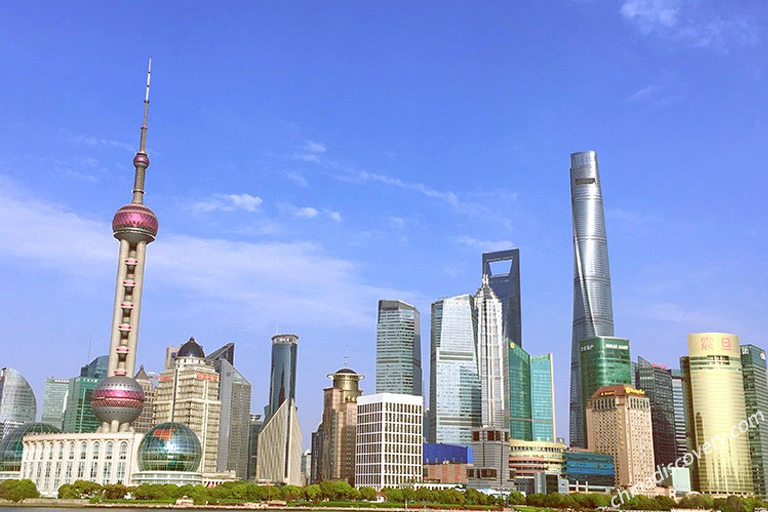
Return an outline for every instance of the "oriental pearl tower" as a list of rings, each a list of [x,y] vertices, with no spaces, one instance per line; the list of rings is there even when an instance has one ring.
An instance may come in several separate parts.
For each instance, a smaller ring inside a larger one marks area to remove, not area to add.
[[[148,71],[139,149],[133,160],[135,175],[132,201],[118,210],[113,218],[112,225],[114,237],[119,241],[119,254],[107,377],[94,390],[91,403],[93,412],[101,423],[98,432],[132,432],[131,423],[140,415],[145,397],[141,387],[133,378],[135,366],[140,310],[147,245],[155,240],[158,230],[158,220],[154,212],[143,203],[145,176],[150,163],[146,150],[146,140],[151,68],[150,58]]]

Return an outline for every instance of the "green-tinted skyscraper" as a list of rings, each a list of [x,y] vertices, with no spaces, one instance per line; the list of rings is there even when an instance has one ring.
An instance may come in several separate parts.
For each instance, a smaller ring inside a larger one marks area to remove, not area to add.
[[[530,356],[521,346],[510,342],[509,347],[510,413],[510,438],[531,441],[555,441],[553,378],[552,353],[536,356]]]
[[[92,411],[91,404],[92,393],[101,379],[97,378],[80,376],[69,380],[69,386],[67,398],[67,404],[63,421],[63,432],[74,433],[86,433],[95,432],[99,425],[99,423]]]
[[[619,384],[632,384],[632,374],[628,339],[599,336],[583,340],[579,344],[581,389],[582,403],[581,415],[585,414],[587,400],[601,387]],[[586,439],[586,431],[582,435]]]
[[[760,412],[768,413],[768,375],[766,369],[766,352],[751,344],[741,345],[741,357],[747,418]],[[756,494],[763,496],[768,495],[768,421],[762,421],[748,430],[753,480]]]

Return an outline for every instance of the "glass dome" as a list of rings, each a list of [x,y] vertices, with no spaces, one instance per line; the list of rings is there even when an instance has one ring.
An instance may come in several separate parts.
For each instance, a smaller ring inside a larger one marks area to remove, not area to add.
[[[43,433],[60,433],[61,430],[51,425],[43,423],[28,423],[18,427],[7,435],[0,443],[0,471],[20,471],[23,451],[23,437],[28,434]]]
[[[173,471],[196,472],[200,463],[202,456],[201,444],[196,434],[188,426],[178,423],[168,422],[156,426],[147,432],[142,440],[138,450],[138,463],[141,471]]]

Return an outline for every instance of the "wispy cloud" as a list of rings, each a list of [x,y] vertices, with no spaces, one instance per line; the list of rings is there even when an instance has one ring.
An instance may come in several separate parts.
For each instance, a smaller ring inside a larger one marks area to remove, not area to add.
[[[301,152],[294,153],[291,158],[295,160],[308,162],[319,163],[320,161],[320,155],[327,151],[325,144],[318,142],[307,140],[304,144]]]
[[[628,101],[633,102],[644,101],[651,98],[659,92],[661,88],[655,85],[650,85],[640,89],[636,91],[627,98]]]
[[[332,210],[326,210],[326,213],[330,219],[336,222],[342,222],[342,217],[340,213],[340,212]]]
[[[284,175],[287,179],[293,182],[302,187],[308,187],[309,183],[307,179],[301,174],[297,172],[289,171],[291,172],[285,172]]]
[[[106,138],[80,134],[76,134],[64,131],[63,134],[72,144],[94,147],[101,146],[99,147],[116,148],[130,152],[134,152],[138,149],[138,145],[132,145],[126,142]]]
[[[619,11],[626,20],[647,35],[656,35],[694,47],[714,47],[722,49],[735,45],[742,46],[751,45],[759,41],[759,30],[742,13],[728,12],[728,3],[721,4],[700,2],[686,2],[682,0],[623,0]]]
[[[304,150],[314,153],[322,153],[326,152],[326,148],[325,144],[308,140],[306,140]]]
[[[311,207],[302,207],[297,210],[296,215],[300,217],[308,218],[312,218],[318,215],[318,209]]]
[[[224,307],[231,312],[232,321],[241,324],[246,317],[249,324],[242,327],[273,325],[278,319],[295,319],[296,311],[301,311],[301,323],[367,329],[374,320],[375,304],[380,297],[394,296],[416,301],[417,295],[411,292],[371,286],[365,282],[355,262],[328,254],[321,244],[305,242],[275,242],[253,243],[175,235],[165,232],[151,247],[148,264],[154,282],[165,284],[166,293],[194,293],[196,314],[211,316],[206,308],[213,303],[217,312]],[[107,223],[87,219],[64,207],[9,192],[10,188],[4,187],[0,191],[0,255],[5,263],[14,258],[14,264],[33,272],[38,268],[53,268],[65,275],[88,279],[110,274],[109,269],[114,263],[116,247]],[[65,258],[61,258],[61,239],[78,240]],[[205,272],[188,272],[188,268],[204,268]],[[72,266],[73,259],[81,263]]]
[[[455,237],[455,241],[461,244],[486,252],[496,251],[506,249],[514,248],[515,246],[511,241],[507,240],[489,241],[481,240],[467,236]]]
[[[243,194],[216,194],[211,199],[194,203],[192,207],[194,210],[203,212],[222,211],[232,211],[241,210],[249,212],[256,212],[264,201],[259,197],[245,193]]]

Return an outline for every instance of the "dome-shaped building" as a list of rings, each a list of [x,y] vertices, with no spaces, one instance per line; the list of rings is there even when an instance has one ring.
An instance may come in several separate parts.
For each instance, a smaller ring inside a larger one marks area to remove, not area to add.
[[[37,410],[37,403],[33,389],[21,373],[9,367],[5,367],[0,370],[0,439],[4,438],[14,429],[27,423],[34,422]]]
[[[113,376],[105,379],[97,385],[93,392],[91,402],[92,411],[98,420],[103,423],[111,423],[116,420],[121,424],[133,422],[141,413],[145,399],[143,388],[136,380],[123,376]]]
[[[24,437],[29,434],[40,434],[59,433],[62,431],[54,426],[44,423],[27,423],[17,427],[4,437],[0,445],[0,473],[9,472],[20,472],[23,452],[23,446],[22,442]]]
[[[205,358],[205,354],[202,346],[197,343],[194,337],[190,337],[189,341],[183,344],[179,349],[176,357],[177,359],[186,357],[190,357]]]
[[[201,444],[196,434],[184,424],[172,422],[167,422],[156,426],[146,433],[138,449],[138,462],[140,471],[160,471],[197,472],[203,454]]]

